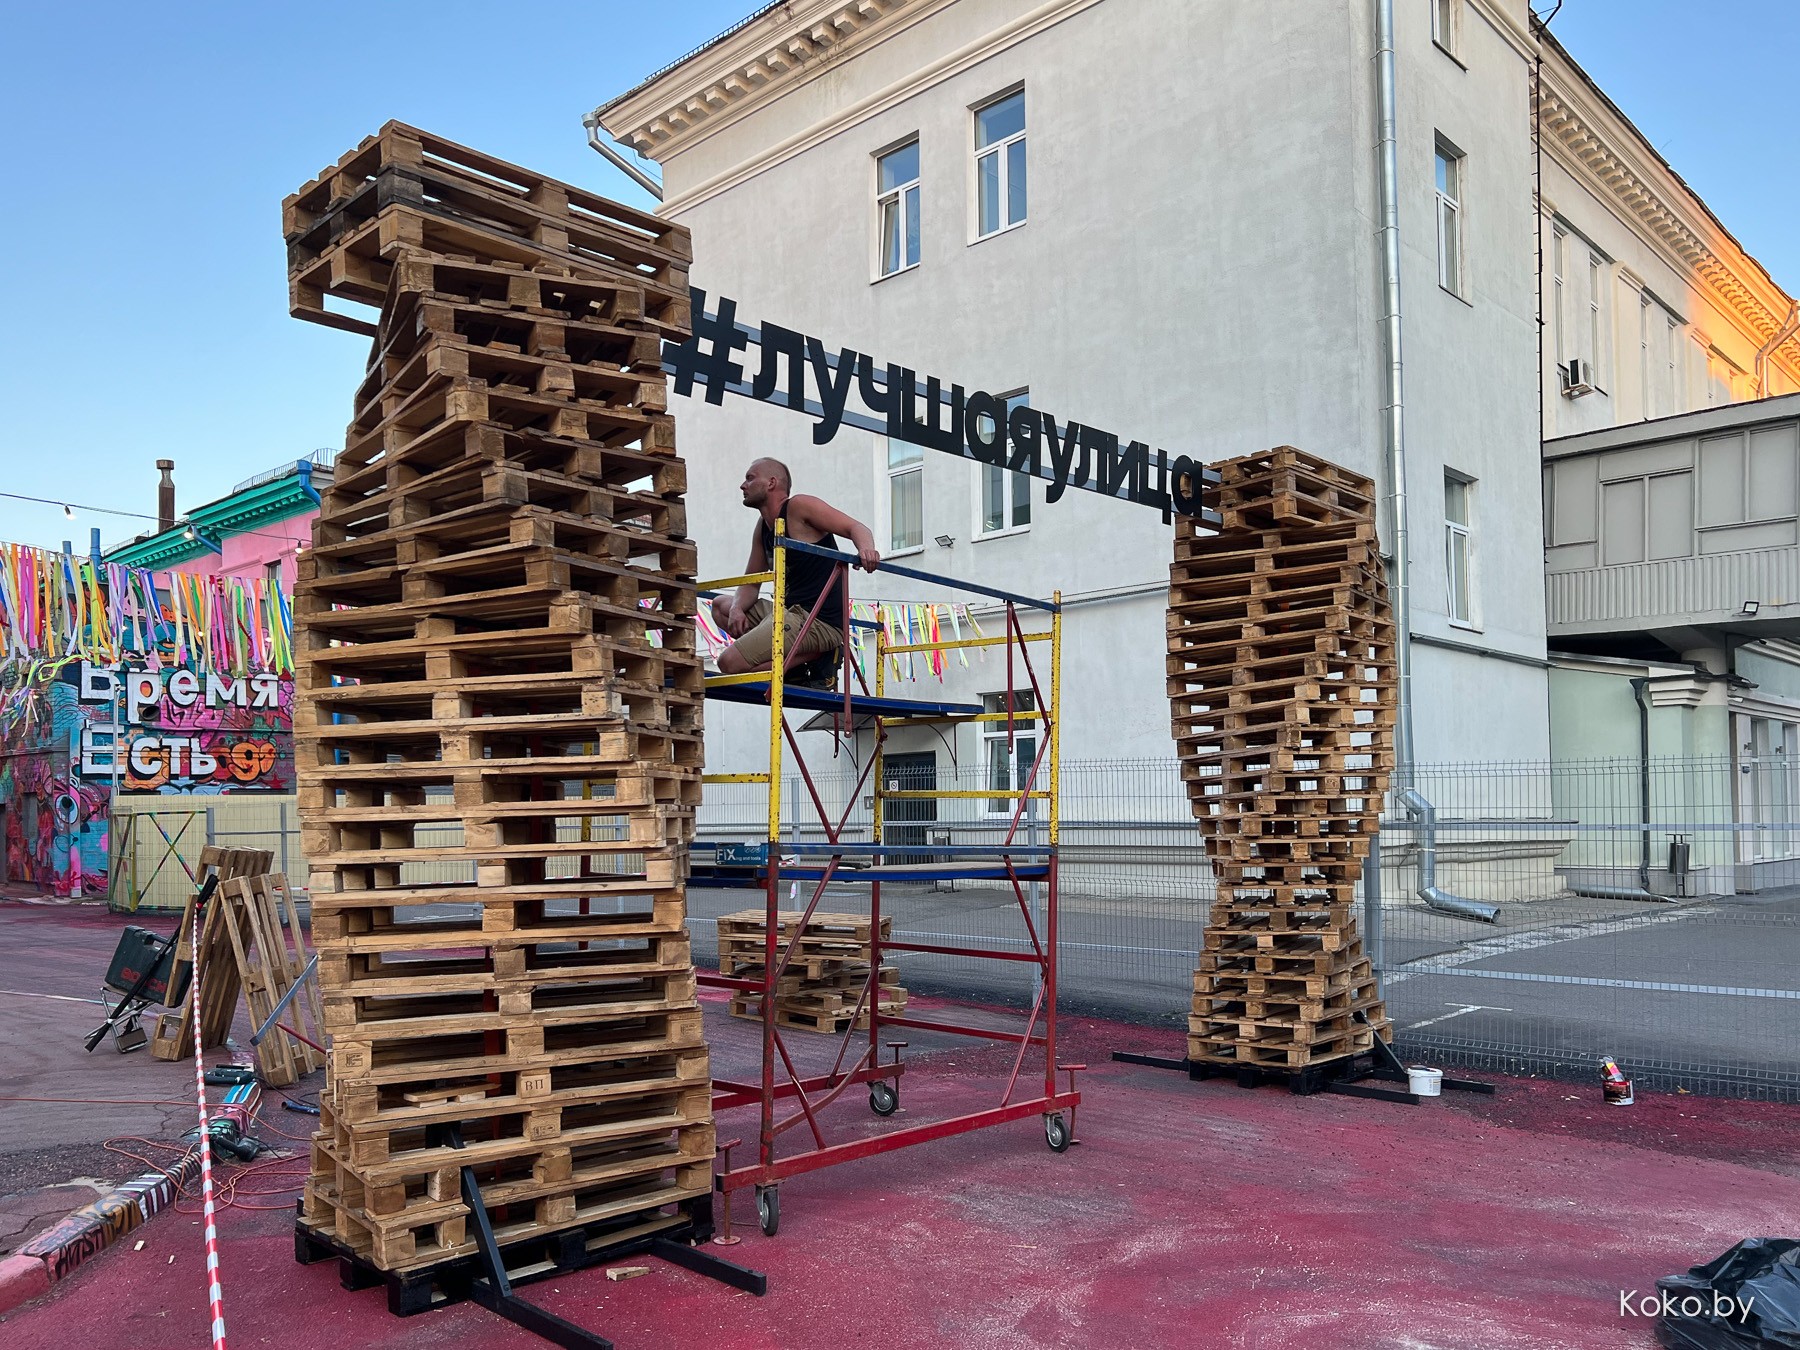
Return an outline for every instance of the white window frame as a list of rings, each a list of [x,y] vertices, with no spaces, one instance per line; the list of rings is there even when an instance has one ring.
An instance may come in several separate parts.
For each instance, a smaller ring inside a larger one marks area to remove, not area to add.
[[[1666,343],[1662,373],[1663,381],[1660,385],[1659,416],[1676,415],[1684,410],[1684,392],[1681,378],[1680,359],[1682,351],[1682,333],[1684,326],[1679,318],[1671,312],[1665,311],[1666,321],[1665,337]]]
[[[1554,227],[1552,243],[1552,273],[1553,281],[1552,314],[1554,333],[1555,364],[1566,368],[1569,357],[1565,320],[1566,292],[1565,278],[1568,232],[1560,227]]]
[[[1447,55],[1460,62],[1458,41],[1461,15],[1461,6],[1459,0],[1430,0],[1431,36],[1435,45]]]
[[[1587,284],[1588,320],[1586,336],[1587,360],[1592,373],[1591,384],[1603,394],[1612,384],[1609,359],[1607,291],[1610,285],[1611,269],[1608,260],[1590,247],[1588,254]]]
[[[1034,505],[1031,475],[1000,468],[1002,491],[1005,499],[1002,518],[1006,523],[999,529],[986,529],[988,479],[995,466],[979,461],[973,461],[974,481],[971,494],[973,512],[970,538],[975,542],[1027,533],[1030,529]],[[1003,402],[1006,417],[1014,407],[1029,406],[1029,389],[1020,389],[996,396]],[[1018,501],[1018,494],[1021,490],[1024,494],[1028,520],[1023,524],[1011,524]],[[1000,429],[1003,444],[1009,447],[1004,424]]]
[[[874,281],[881,281],[917,268],[922,258],[922,204],[921,191],[922,153],[919,170],[913,178],[896,184],[885,192],[880,188],[882,160],[910,147],[919,148],[919,137],[913,136],[875,153],[871,159],[875,200],[874,227]],[[887,271],[888,258],[884,246],[884,230],[887,211],[890,205],[894,208],[899,236],[901,264]],[[906,258],[906,230],[907,208],[909,197],[920,217],[919,256]]]
[[[926,542],[924,515],[923,466],[923,448],[877,436],[873,438],[877,504],[878,540],[884,558],[894,558],[923,553]],[[920,517],[918,544],[895,547],[893,532],[893,509],[896,481],[904,478],[911,478],[919,495]],[[897,444],[913,452],[917,457],[897,467],[892,463],[891,450]]]
[[[1439,286],[1460,299],[1467,299],[1466,257],[1463,242],[1463,218],[1467,156],[1440,135],[1435,139],[1434,158],[1434,190]],[[1443,188],[1436,187],[1436,172],[1439,161],[1447,161],[1452,170],[1446,178],[1454,178]]]
[[[1029,770],[1039,748],[1041,722],[1035,719],[1015,720],[1012,752],[1007,759],[1007,790],[1018,791],[1020,777]],[[1005,746],[1008,725],[1003,721],[976,723],[981,730],[980,762],[983,788],[995,788],[992,778],[992,748],[996,743]],[[1033,690],[1014,688],[1013,705],[1015,714],[1036,712]],[[984,813],[990,815],[1009,814],[1015,809],[1017,798],[984,798]],[[982,695],[985,712],[1004,712],[1006,694],[1004,690]],[[1020,756],[1022,740],[1030,740],[1033,746],[1030,755]],[[1041,771],[1038,782],[1042,783],[1045,777]]]
[[[1445,487],[1454,482],[1464,488],[1465,519],[1460,522],[1451,520],[1446,507],[1444,522],[1446,593],[1446,614],[1452,627],[1479,630],[1474,539],[1474,503],[1476,480],[1447,467],[1444,472]],[[1458,540],[1461,544],[1460,557],[1461,562],[1463,613],[1458,613],[1456,578],[1457,570]]]
[[[1029,113],[1021,130],[1001,140],[987,145],[980,144],[980,113],[1018,95],[1023,108],[1024,86],[1020,85],[984,100],[970,108],[970,144],[972,148],[970,170],[971,245],[1024,226],[1029,218],[1029,150],[1026,140],[1029,129]],[[1000,221],[994,228],[982,231],[980,187],[982,161],[990,155],[997,156],[997,210]],[[1021,144],[1026,166],[1027,194],[1024,214],[1016,221],[1005,220],[1010,208],[1011,162],[1010,146]]]

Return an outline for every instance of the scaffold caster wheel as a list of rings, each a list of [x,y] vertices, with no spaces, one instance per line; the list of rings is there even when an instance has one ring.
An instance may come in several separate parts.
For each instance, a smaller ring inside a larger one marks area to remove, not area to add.
[[[871,1083],[869,1094],[870,1109],[876,1114],[884,1117],[892,1115],[898,1108],[899,1099],[896,1087],[884,1081],[876,1081]]]
[[[1071,1142],[1070,1133],[1062,1115],[1058,1113],[1045,1116],[1045,1135],[1047,1144],[1051,1150],[1060,1153],[1067,1150]]]
[[[772,1237],[778,1233],[780,1222],[779,1188],[773,1186],[756,1188],[756,1200],[760,1229],[765,1236]]]

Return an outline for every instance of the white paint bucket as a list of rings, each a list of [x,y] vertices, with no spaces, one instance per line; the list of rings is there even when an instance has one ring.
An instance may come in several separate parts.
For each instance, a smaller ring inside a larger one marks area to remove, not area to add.
[[[1423,1066],[1408,1066],[1409,1090],[1416,1095],[1423,1097],[1436,1097],[1441,1095],[1442,1070]]]

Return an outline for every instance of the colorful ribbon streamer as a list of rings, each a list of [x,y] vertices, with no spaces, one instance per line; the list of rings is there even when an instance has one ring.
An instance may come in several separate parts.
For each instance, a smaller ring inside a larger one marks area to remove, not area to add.
[[[293,673],[292,601],[278,584],[266,580],[156,572],[0,541],[0,655],[10,663],[62,665],[79,658],[106,665],[133,658],[156,668],[169,664],[239,676],[258,672]]]

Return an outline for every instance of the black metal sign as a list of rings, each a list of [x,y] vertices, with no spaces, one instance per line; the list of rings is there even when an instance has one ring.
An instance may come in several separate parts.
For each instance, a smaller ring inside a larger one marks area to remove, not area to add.
[[[770,323],[757,329],[737,321],[735,300],[718,296],[716,313],[707,313],[705,291],[692,287],[693,336],[684,343],[664,342],[663,361],[677,395],[692,397],[696,380],[704,386],[705,401],[721,405],[726,391],[805,413],[817,419],[811,433],[815,445],[827,445],[844,425],[1042,479],[1050,484],[1045,500],[1055,503],[1070,486],[1160,509],[1165,523],[1177,514],[1217,525],[1217,515],[1201,507],[1201,485],[1219,481],[1216,473],[1183,454],[1170,459],[1168,452],[1071,419],[1060,424],[1050,412],[1030,407],[1007,408],[1003,398],[888,363],[846,347],[832,355],[820,339]],[[734,354],[754,344],[760,349],[760,366],[751,380]],[[852,390],[867,414],[850,407]]]

